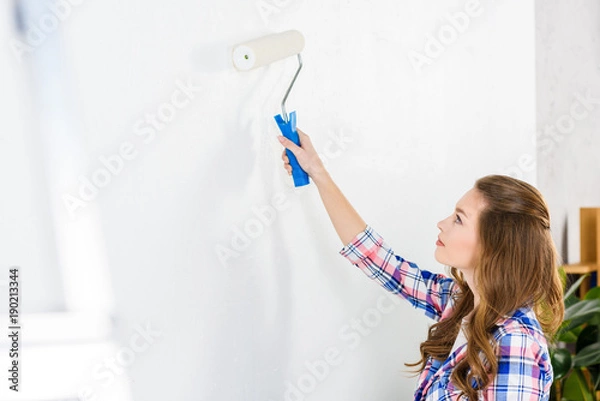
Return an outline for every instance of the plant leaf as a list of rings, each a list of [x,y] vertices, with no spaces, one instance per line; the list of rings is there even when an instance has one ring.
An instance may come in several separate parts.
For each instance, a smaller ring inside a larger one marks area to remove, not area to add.
[[[600,287],[594,287],[588,291],[585,295],[584,298],[585,300],[596,299],[600,299]]]
[[[568,331],[559,333],[557,340],[561,342],[568,343],[575,343],[578,338],[577,334],[573,331],[578,330],[576,329]]]
[[[583,281],[583,280],[589,276],[589,274],[585,274],[585,275],[580,276],[576,282],[571,285],[567,291],[564,296],[565,299],[574,294],[574,293],[579,287]]]
[[[561,332],[567,331],[582,324],[587,322],[600,313],[600,299],[593,299],[591,300],[584,300],[576,303],[568,307],[565,311],[563,327],[561,327]]]
[[[566,309],[576,303],[580,302],[581,300],[575,296],[574,295],[570,295],[568,298],[564,298],[564,303]]]
[[[594,365],[600,363],[600,343],[595,343],[582,349],[577,353],[573,359],[573,365],[579,367]]]
[[[600,383],[600,365],[591,365],[593,366],[588,366],[587,369],[589,371],[590,375],[591,382],[594,383],[594,388],[597,392],[598,390],[598,386]]]
[[[567,378],[564,383],[562,394],[563,399],[566,399],[572,401],[595,401],[595,395],[593,389],[590,388],[585,377],[580,369],[575,369]]]
[[[576,344],[575,353],[579,352],[586,347],[593,344],[598,342],[599,338],[599,327],[595,325],[587,324],[581,331],[577,337]]]
[[[554,374],[554,380],[558,380],[567,375],[571,369],[572,365],[572,359],[570,351],[564,348],[557,348],[552,352],[551,357],[551,363],[553,368]]]

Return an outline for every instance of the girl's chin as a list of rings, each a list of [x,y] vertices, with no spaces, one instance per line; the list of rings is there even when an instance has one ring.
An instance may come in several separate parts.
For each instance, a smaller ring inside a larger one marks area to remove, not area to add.
[[[448,265],[447,261],[443,258],[442,254],[441,256],[439,250],[441,249],[437,248],[434,253],[434,257],[437,262],[443,265]]]

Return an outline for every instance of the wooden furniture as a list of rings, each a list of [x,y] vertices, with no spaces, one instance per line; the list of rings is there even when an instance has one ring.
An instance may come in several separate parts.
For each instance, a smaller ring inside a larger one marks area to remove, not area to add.
[[[596,272],[596,280],[600,282],[600,260],[599,256],[600,250],[600,208],[580,208],[580,263],[564,265],[563,268],[567,274],[574,274],[578,275]],[[580,286],[580,294],[582,298],[590,288],[590,277],[588,276]]]

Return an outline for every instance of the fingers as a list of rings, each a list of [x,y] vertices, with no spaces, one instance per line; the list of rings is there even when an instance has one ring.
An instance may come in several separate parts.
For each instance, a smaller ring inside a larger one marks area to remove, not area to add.
[[[302,144],[310,143],[310,138],[308,135],[298,128],[297,127],[297,131],[299,135],[301,145]]]
[[[297,152],[302,150],[301,147],[300,147],[290,140],[286,138],[283,136],[279,136],[278,138],[280,142],[285,148],[290,150],[295,156],[299,153]]]
[[[287,155],[285,148],[282,153],[282,159],[284,162],[284,166],[285,170],[289,173],[287,174],[290,175],[292,174],[292,168],[290,164],[289,163],[289,159]]]
[[[279,136],[278,139],[285,148],[282,153],[282,159],[284,162],[284,167],[290,176],[292,173],[292,168],[289,163],[289,159],[287,155],[286,149],[291,151],[296,157],[304,152],[313,150],[312,144],[311,144],[309,136],[299,129],[297,129],[299,137],[299,142],[301,146],[296,145],[295,143],[288,139],[283,136]]]

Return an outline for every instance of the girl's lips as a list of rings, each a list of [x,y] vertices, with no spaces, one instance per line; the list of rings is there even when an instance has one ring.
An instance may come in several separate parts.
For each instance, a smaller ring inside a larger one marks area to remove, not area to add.
[[[443,246],[445,245],[441,242],[439,238],[438,238],[436,242],[436,245],[439,246]]]

